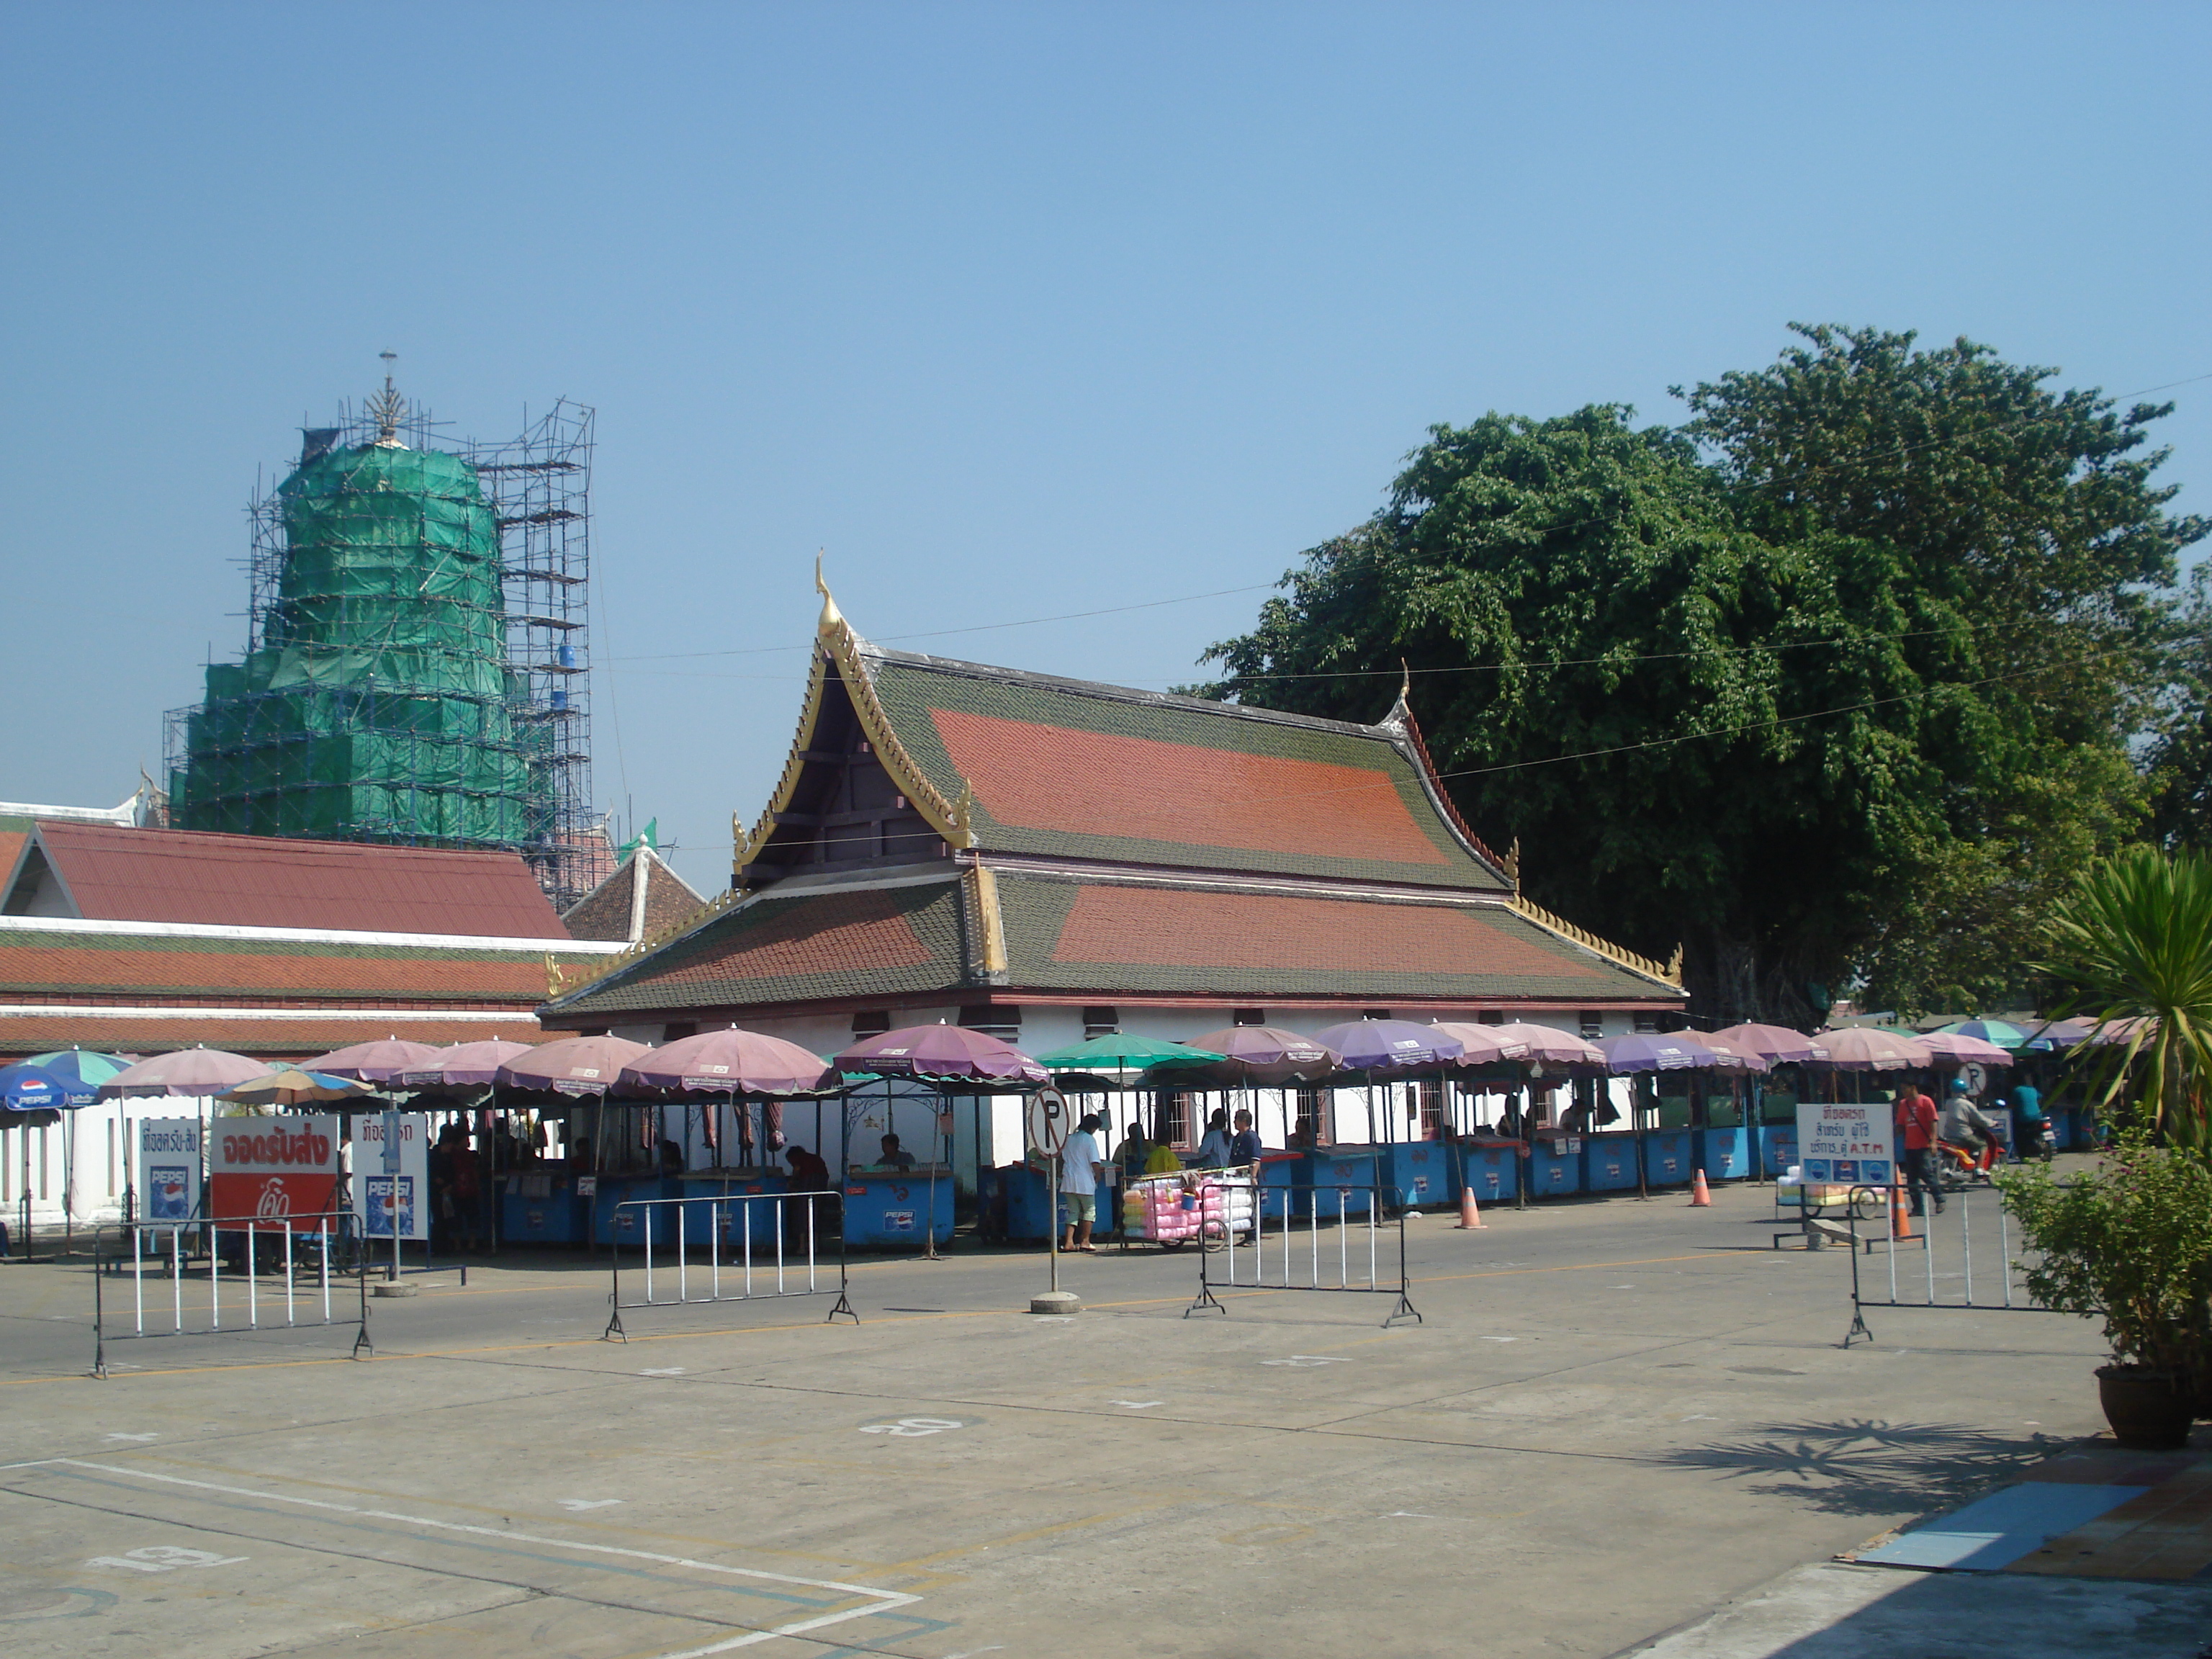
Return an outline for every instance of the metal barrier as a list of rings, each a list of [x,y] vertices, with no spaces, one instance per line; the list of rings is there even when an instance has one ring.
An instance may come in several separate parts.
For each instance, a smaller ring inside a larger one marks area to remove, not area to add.
[[[1220,1237],[1204,1237],[1200,1255],[1200,1291],[1184,1317],[1207,1310],[1226,1314],[1229,1310],[1215,1293],[1215,1288],[1392,1294],[1396,1301],[1382,1323],[1386,1329],[1406,1317],[1425,1322],[1410,1301],[1404,1211],[1395,1186],[1264,1187],[1243,1244],[1238,1243],[1235,1224],[1222,1226]],[[1389,1256],[1377,1235],[1393,1226],[1396,1232],[1395,1275],[1384,1277]],[[1279,1231],[1271,1235],[1268,1201],[1280,1194]],[[1203,1181],[1198,1188],[1202,1206],[1217,1183]],[[1212,1267],[1217,1255],[1225,1271],[1217,1276]],[[1386,1200],[1393,1214],[1387,1218],[1381,1212]],[[1324,1243],[1324,1224],[1334,1249]],[[1229,1215],[1224,1188],[1222,1214]]]
[[[357,1323],[352,1358],[374,1354],[368,1334],[366,1265],[356,1259],[355,1217],[347,1210],[307,1216],[212,1218],[172,1223],[127,1223],[95,1230],[94,1255],[95,1355],[92,1376],[108,1376],[106,1348],[109,1342],[159,1337],[235,1334],[276,1327],[276,1307],[281,1303],[283,1328]],[[110,1330],[105,1307],[105,1282],[128,1271],[131,1282],[131,1329]],[[168,1294],[147,1300],[147,1270],[167,1271]],[[239,1258],[227,1317],[223,1260],[232,1247]],[[333,1297],[333,1274],[358,1279],[356,1297]],[[269,1291],[270,1315],[264,1324],[263,1280],[272,1276],[281,1284]],[[204,1248],[207,1270],[204,1279],[190,1265]],[[313,1274],[304,1296],[300,1284],[302,1270]],[[111,1255],[101,1248],[111,1241],[118,1247]],[[354,1311],[342,1310],[349,1299],[357,1303]],[[128,1238],[128,1255],[118,1248]]]
[[[635,1212],[643,1250],[643,1296],[626,1303],[622,1297],[621,1245],[613,1251],[610,1322],[601,1340],[627,1339],[620,1314],[626,1309],[823,1295],[830,1293],[817,1249],[824,1218],[835,1219],[837,1228],[836,1302],[824,1317],[827,1323],[842,1315],[860,1322],[848,1300],[842,1192],[806,1192],[624,1200],[615,1206],[613,1231],[622,1232],[623,1212]],[[671,1272],[665,1258],[656,1266],[656,1234],[667,1231],[670,1218],[673,1221],[675,1295],[659,1295],[655,1277]],[[703,1217],[708,1249],[705,1261],[692,1261],[689,1238],[694,1218]],[[767,1206],[765,1222],[773,1253],[756,1255],[757,1206]],[[801,1206],[804,1256],[793,1256],[786,1249],[794,1242],[792,1210]],[[706,1294],[695,1293],[694,1277],[703,1280]]]
[[[1852,1264],[1852,1322],[1841,1346],[1847,1347],[1859,1336],[1874,1340],[1863,1313],[1868,1307],[1966,1311],[2054,1311],[2033,1301],[2018,1276],[2023,1264],[2012,1259],[2012,1235],[2003,1194],[1990,1188],[1972,1188],[1947,1192],[1946,1211],[1909,1217],[1915,1236],[1906,1239],[1892,1236],[1891,1188],[1858,1186],[1850,1188],[1850,1231]],[[1887,1243],[1887,1297],[1880,1279],[1869,1289],[1862,1269],[1862,1258]],[[1883,1231],[1866,1236],[1859,1231],[1861,1200],[1872,1204]],[[1898,1250],[1901,1245],[1919,1250],[1918,1271],[1899,1272]],[[1956,1207],[1956,1221],[1948,1212]]]

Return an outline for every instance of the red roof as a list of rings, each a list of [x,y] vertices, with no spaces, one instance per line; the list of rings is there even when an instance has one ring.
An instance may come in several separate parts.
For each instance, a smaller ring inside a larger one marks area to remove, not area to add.
[[[929,713],[952,763],[972,786],[975,798],[998,823],[1032,829],[1079,827],[1087,835],[1325,858],[1354,848],[1365,860],[1444,867],[1451,859],[1417,823],[1389,772],[1321,760],[1236,751],[933,708]]]
[[[522,859],[507,852],[454,850],[134,828],[48,820],[39,823],[34,842],[67,891],[67,914],[78,919],[552,939],[569,937]],[[26,862],[19,876],[33,874]]]
[[[1210,970],[1279,971],[1285,968],[1348,975],[1522,977],[1545,981],[1588,981],[1595,990],[1612,975],[1602,962],[1533,936],[1534,932],[1504,910],[1360,902],[1329,897],[1097,885],[1079,890],[1052,953],[1054,963],[1202,968]]]

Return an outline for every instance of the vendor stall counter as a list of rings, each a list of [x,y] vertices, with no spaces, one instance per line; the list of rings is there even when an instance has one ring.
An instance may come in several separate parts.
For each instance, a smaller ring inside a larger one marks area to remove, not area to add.
[[[849,1248],[878,1248],[950,1243],[954,1228],[954,1177],[948,1166],[918,1165],[909,1170],[870,1167],[848,1170],[844,1184],[844,1237]]]
[[[1635,1190],[1639,1183],[1637,1135],[1626,1133],[1589,1134],[1583,1139],[1582,1166],[1583,1190],[1594,1193]]]
[[[1378,1185],[1397,1188],[1396,1202],[1407,1207],[1456,1205],[1457,1196],[1448,1147],[1440,1142],[1411,1141],[1389,1144],[1378,1149]]]
[[[783,1170],[741,1167],[690,1170],[679,1178],[678,1195],[690,1201],[683,1206],[684,1243],[693,1246],[717,1245],[726,1257],[742,1254],[748,1235],[755,1249],[774,1249],[781,1206],[772,1196],[787,1191],[788,1177]],[[748,1198],[766,1201],[746,1203]]]
[[[1514,1140],[1479,1139],[1462,1140],[1454,1148],[1459,1166],[1458,1184],[1472,1188],[1479,1204],[1511,1200],[1518,1194],[1522,1143]]]
[[[582,1244],[587,1235],[589,1203],[577,1195],[575,1175],[565,1168],[549,1166],[542,1169],[517,1170],[501,1176],[500,1237],[507,1243]]]
[[[1692,1177],[1692,1141],[1695,1132],[1686,1127],[1644,1130],[1638,1137],[1642,1143],[1645,1184],[1650,1188],[1687,1185]]]
[[[1583,1137],[1539,1130],[1534,1138],[1532,1152],[1524,1167],[1531,1196],[1545,1197],[1571,1194],[1581,1190]]]
[[[618,1176],[602,1173],[595,1177],[585,1177],[594,1188],[586,1196],[591,1206],[592,1241],[597,1243],[640,1247],[646,1242],[648,1215],[654,1245],[671,1243],[676,1237],[676,1212],[673,1206],[651,1210],[622,1208],[626,1201],[684,1197],[683,1182],[658,1176]]]
[[[994,1172],[998,1188],[1005,1199],[1006,1238],[1010,1241],[1044,1241],[1048,1227],[1065,1233],[1067,1223],[1064,1205],[1047,1194],[1050,1172],[1038,1166],[1025,1164],[1005,1166]],[[1117,1217],[1118,1190],[1104,1178],[1109,1166],[1102,1166],[1102,1178],[1097,1189],[1097,1218],[1093,1225],[1094,1237],[1103,1237],[1113,1232]]]

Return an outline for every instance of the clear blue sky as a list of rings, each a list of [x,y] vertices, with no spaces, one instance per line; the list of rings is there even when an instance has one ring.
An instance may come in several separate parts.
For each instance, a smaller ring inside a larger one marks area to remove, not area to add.
[[[0,799],[112,804],[159,759],[161,711],[197,699],[201,663],[241,648],[246,499],[296,447],[296,426],[374,386],[379,350],[397,350],[402,384],[461,432],[501,436],[561,394],[597,406],[597,793],[680,839],[679,868],[710,891],[726,881],[729,814],[756,815],[779,768],[798,712],[819,546],[845,611],[879,640],[1269,584],[1307,547],[1363,517],[1430,422],[1625,400],[1656,421],[1680,416],[1665,387],[1771,361],[1791,319],[1966,334],[2117,393],[2211,373],[2210,9],[2200,4],[1501,5],[146,5],[73,0],[0,12],[0,474],[14,714],[0,739]],[[912,641],[917,648],[1141,685],[1187,679],[1204,644],[1246,626],[1261,595],[1248,592],[1122,616]],[[2212,502],[2212,380],[2164,425],[2185,506]]]

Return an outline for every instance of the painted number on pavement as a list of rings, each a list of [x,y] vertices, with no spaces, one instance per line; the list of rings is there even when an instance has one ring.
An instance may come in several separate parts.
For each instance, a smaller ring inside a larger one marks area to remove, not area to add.
[[[155,1573],[166,1572],[189,1567],[210,1567],[242,1563],[249,1558],[222,1556],[209,1552],[174,1547],[149,1547],[130,1551],[120,1556],[105,1556],[90,1559],[88,1565]]]
[[[964,1420],[932,1417],[908,1417],[892,1422],[871,1424],[860,1426],[860,1432],[909,1437],[933,1435],[968,1426]]]

